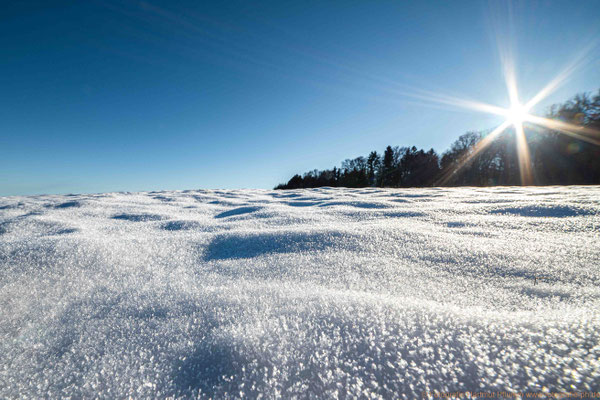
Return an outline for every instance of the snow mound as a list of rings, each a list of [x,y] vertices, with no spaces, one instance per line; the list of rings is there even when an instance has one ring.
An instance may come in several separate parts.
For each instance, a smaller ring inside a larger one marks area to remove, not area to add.
[[[287,191],[241,190],[205,190],[0,198],[0,398],[161,398],[172,397],[231,398],[263,396],[269,398],[421,398],[423,392],[490,391],[525,392],[599,391],[600,387],[600,187],[514,188],[349,189],[327,188]]]

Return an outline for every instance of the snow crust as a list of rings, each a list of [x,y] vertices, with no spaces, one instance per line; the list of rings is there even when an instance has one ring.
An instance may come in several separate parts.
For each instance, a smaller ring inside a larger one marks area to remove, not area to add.
[[[585,391],[600,390],[600,187],[365,189],[323,188],[297,191],[211,190],[0,198],[0,398],[87,397],[280,397],[420,398],[423,391]]]

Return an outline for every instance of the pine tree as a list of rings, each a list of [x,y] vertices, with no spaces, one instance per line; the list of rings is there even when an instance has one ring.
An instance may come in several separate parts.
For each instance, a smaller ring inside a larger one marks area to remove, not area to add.
[[[394,152],[391,146],[387,146],[384,155],[382,169],[381,186],[391,186],[391,178],[393,173],[394,167]]]

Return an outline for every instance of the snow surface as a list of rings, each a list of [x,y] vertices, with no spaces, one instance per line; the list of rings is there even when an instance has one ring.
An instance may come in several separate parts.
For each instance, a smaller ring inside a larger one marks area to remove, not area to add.
[[[587,391],[600,389],[600,187],[365,189],[325,188],[293,191],[213,190],[0,198],[0,398],[218,396],[312,397],[417,398],[424,391],[498,390],[515,391]]]

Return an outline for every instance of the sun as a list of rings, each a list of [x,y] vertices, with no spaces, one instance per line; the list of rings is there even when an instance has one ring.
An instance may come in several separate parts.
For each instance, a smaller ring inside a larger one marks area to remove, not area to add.
[[[507,120],[514,126],[521,125],[528,119],[529,115],[529,110],[526,106],[519,103],[520,102],[514,102],[511,106],[507,111],[506,116]]]
[[[510,101],[510,106],[506,108],[471,100],[466,100],[450,96],[431,94],[420,97],[432,101],[470,109],[503,117],[504,121],[489,133],[469,152],[464,155],[453,169],[446,172],[440,181],[440,185],[446,184],[451,178],[455,174],[464,167],[475,157],[485,149],[500,135],[508,129],[513,128],[516,139],[516,151],[522,185],[529,185],[533,184],[532,166],[524,123],[535,125],[568,135],[572,138],[600,146],[600,131],[587,126],[575,125],[564,121],[551,119],[535,115],[531,111],[537,104],[551,93],[573,72],[575,63],[567,68],[524,104],[519,101],[519,95],[513,63],[509,61],[504,63],[505,81]]]

